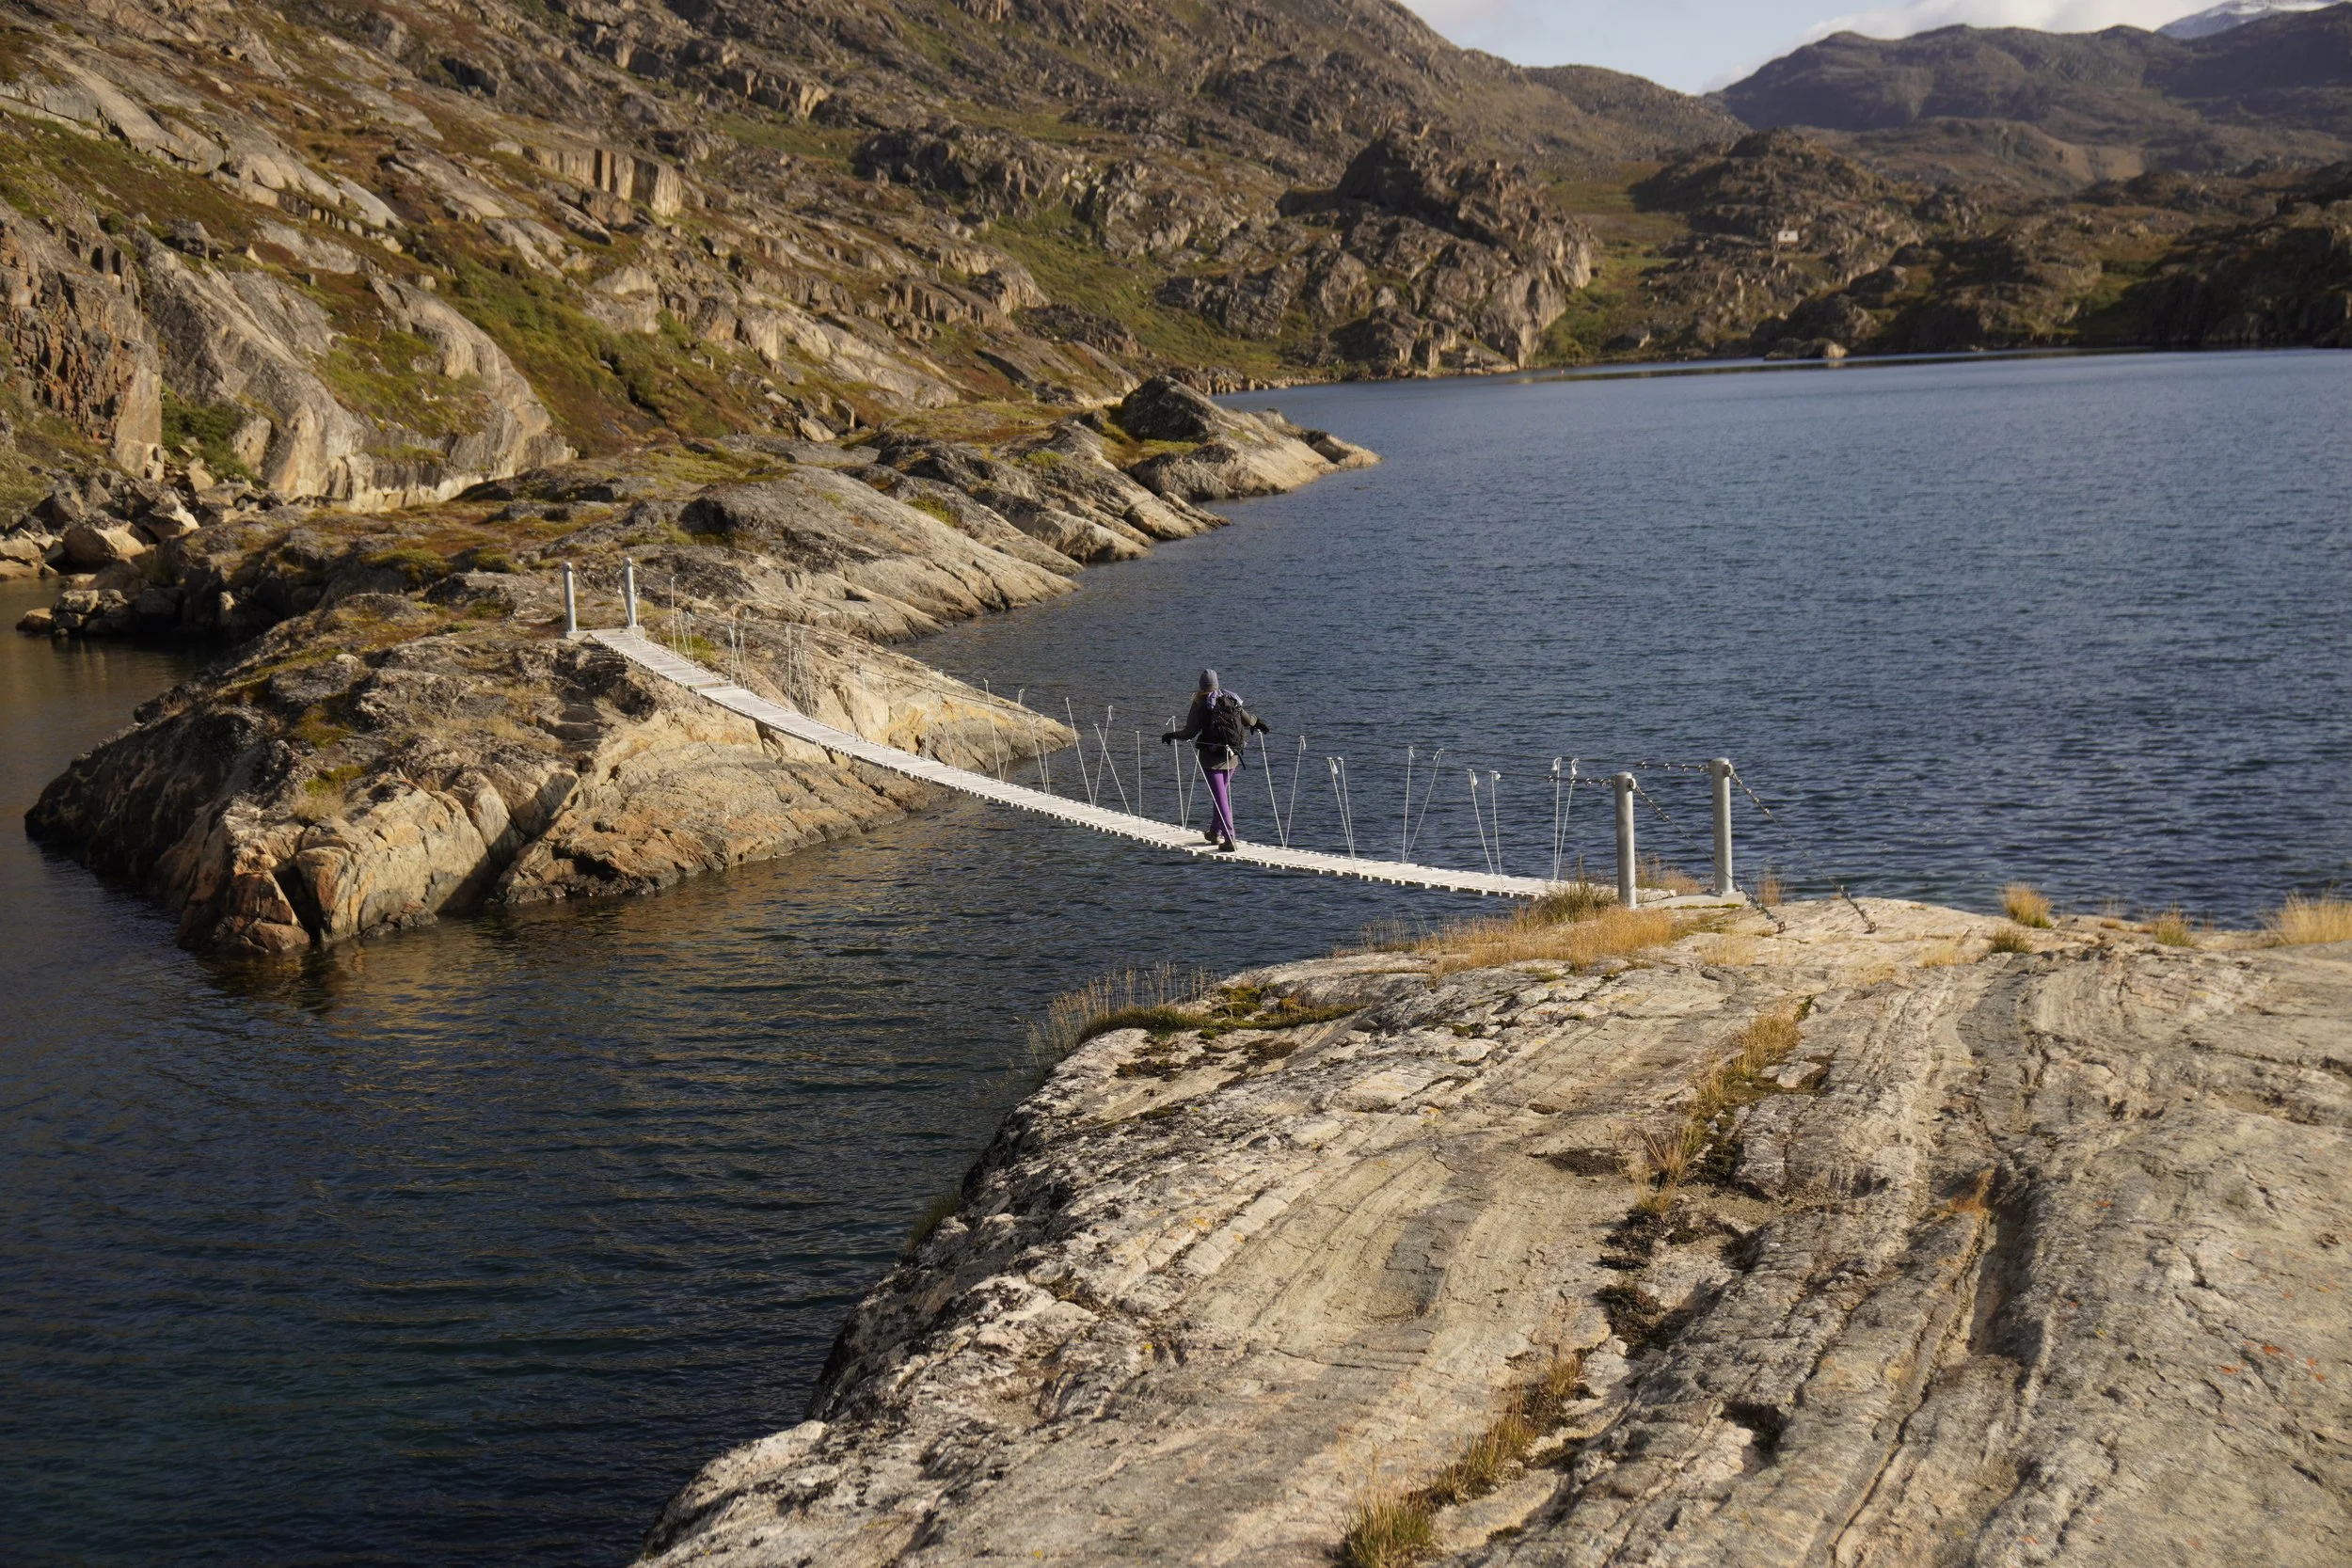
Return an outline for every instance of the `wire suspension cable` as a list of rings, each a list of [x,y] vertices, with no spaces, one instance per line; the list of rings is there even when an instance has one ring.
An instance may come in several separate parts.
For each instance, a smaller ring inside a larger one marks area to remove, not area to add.
[[[1270,758],[1270,750],[1263,731],[1260,731],[1257,737],[1260,743],[1262,766],[1265,773],[1269,796],[1269,805],[1276,828],[1279,841],[1285,848],[1288,845],[1288,832],[1280,812]]]
[[[1106,773],[1117,789],[1123,810],[1132,811],[1121,777],[1117,771],[1114,758],[1109,751],[1104,723],[1094,724],[1101,752],[1101,773]],[[1110,720],[1114,709],[1106,705],[1105,722]]]
[[[1350,860],[1358,858],[1346,779],[1345,758],[1333,756],[1327,758],[1336,803],[1339,811]]]
[[[1501,816],[1499,794],[1500,772],[1488,769],[1488,803],[1492,832],[1494,872],[1498,875],[1502,875],[1503,856],[1501,831]]]
[[[1490,875],[1494,870],[1494,857],[1488,846],[1486,820],[1479,804],[1477,773],[1474,768],[1466,770],[1471,805],[1483,859]]]
[[[1418,825],[1410,830],[1406,853],[1408,861],[1413,848],[1425,827],[1427,815],[1438,776],[1438,767],[1447,752],[1441,747],[1434,754],[1428,765],[1427,780],[1420,811],[1416,819]]]
[[[1089,806],[1096,804],[1097,786],[1089,770],[1084,746],[1084,732],[1076,723],[1073,707],[1070,699],[1065,697],[1065,708],[1070,729],[1075,739],[1076,760],[1081,771],[1082,781]]]
[[[1302,734],[1298,739],[1297,752],[1294,766],[1294,776],[1285,820],[1286,824],[1295,824],[1297,807],[1297,796],[1304,760],[1308,748],[1307,737]],[[1286,828],[1283,839],[1283,847],[1288,848],[1288,829]]]
[[[1408,744],[1406,752],[1403,793],[1403,817],[1400,832],[1400,864],[1407,862],[1410,850],[1411,786],[1415,748]]]

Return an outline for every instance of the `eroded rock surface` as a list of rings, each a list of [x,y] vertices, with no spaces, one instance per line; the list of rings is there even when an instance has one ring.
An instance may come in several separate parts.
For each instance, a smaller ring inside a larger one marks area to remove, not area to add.
[[[133,728],[78,759],[26,815],[33,834],[145,891],[175,913],[184,943],[211,951],[278,956],[483,906],[644,891],[866,828],[928,800],[923,789],[756,727],[563,636],[564,564],[570,564],[583,626],[617,625],[625,562],[635,562],[643,624],[776,700],[869,738],[965,766],[997,769],[1068,743],[1062,724],[938,673],[883,645],[1059,595],[1087,562],[1122,559],[1223,523],[1167,483],[1162,494],[1117,465],[1147,449],[1098,419],[994,448],[902,435],[852,448],[761,435],[534,471],[439,507],[378,516],[285,506],[241,484],[197,491],[110,476],[54,490],[0,546],[9,573],[59,572],[64,591],[21,628],[56,637],[178,633],[238,643],[217,667],[139,711]],[[1156,383],[1161,402],[1191,410],[1201,435],[1159,439],[1149,449],[1229,476],[1224,494],[1282,489],[1371,456],[1268,415],[1233,414],[1175,383]]]
[[[2343,1561],[2352,1441],[2344,1311],[2352,950],[2166,948],[2118,923],[2073,922],[2025,954],[1990,952],[1993,923],[1948,910],[1869,900],[1798,906],[1590,974],[1537,963],[1430,979],[1422,961],[1379,954],[1261,971],[1253,1005],[1356,1010],[1295,1027],[1100,1037],[1074,1053],[1014,1115],[965,1184],[961,1206],[852,1315],[805,1421],[714,1461],[665,1511],[645,1553],[657,1564],[1327,1563],[1368,1492],[1427,1484],[1546,1367],[1569,1366],[1574,1392],[1485,1494],[1434,1512],[1442,1560],[1481,1566],[1629,1563]],[[1629,1176],[1645,1135],[1669,1129],[1755,1020],[1803,1013],[1797,1039],[1702,1163],[1662,1199]]]

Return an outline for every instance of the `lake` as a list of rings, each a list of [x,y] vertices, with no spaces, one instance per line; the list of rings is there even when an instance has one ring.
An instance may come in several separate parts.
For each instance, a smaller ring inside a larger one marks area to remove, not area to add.
[[[1023,1029],[1054,994],[1129,964],[1222,969],[1328,949],[1375,921],[1444,919],[1474,902],[1191,863],[967,801],[850,842],[628,901],[475,919],[362,943],[267,980],[179,953],[167,918],[11,834],[0,835],[0,928],[14,994],[0,1061],[0,1438],[10,1561],[102,1564],[620,1563],[670,1491],[723,1447],[797,1420],[835,1328],[1027,1083]],[[1272,779],[1301,842],[1345,844],[1331,776],[1343,757],[1359,852],[1392,856],[1402,836],[1406,747],[1415,748],[1416,860],[1549,870],[1554,756],[1590,771],[1730,754],[1774,819],[1740,801],[1741,863],[1804,888],[1992,905],[2008,878],[2037,880],[2062,905],[2234,922],[2352,873],[2352,665],[2344,649],[2352,356],[2284,354],[1991,361],[1749,373],[1375,385],[1244,396],[1383,451],[1382,466],[1231,510],[1238,526],[1089,576],[1070,599],[931,639],[918,655],[1103,728],[1120,785],[1172,815],[1174,776],[1153,738],[1209,661],[1276,726]],[[0,648],[0,788],[10,810],[191,663],[172,652],[9,639]],[[1644,847],[1704,870],[1704,784],[1692,773],[1651,768]],[[1606,805],[1589,785],[1565,803],[1565,858],[1608,871]],[[1245,836],[1272,828],[1262,770],[1238,789]],[[46,593],[0,588],[8,621]]]

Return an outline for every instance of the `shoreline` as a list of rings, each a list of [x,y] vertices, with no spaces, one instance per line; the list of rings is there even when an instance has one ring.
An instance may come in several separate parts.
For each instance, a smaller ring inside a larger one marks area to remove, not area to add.
[[[1924,1532],[2000,1553],[2066,1519],[2064,1560],[2110,1560],[2199,1533],[2235,1560],[2327,1561],[2344,1457],[2319,1435],[2352,1414],[2330,1296],[2344,1286],[2346,1117],[2331,1067],[2352,1045],[2352,949],[2221,942],[2173,948],[2119,921],[2071,918],[2004,951],[1998,921],[1926,905],[1832,900],[1731,917],[1608,958],[1462,970],[1387,952],[1277,965],[1223,981],[1195,1027],[1112,1028],[1073,1050],[1009,1117],[964,1182],[960,1204],[850,1315],[804,1422],[718,1457],[672,1501],[647,1540],[644,1564],[1256,1561],[1628,1562],[1669,1553],[1722,1562],[1911,1561]]]
[[[565,633],[564,569],[576,573],[583,627],[616,619],[626,562],[648,633],[736,669],[749,689],[839,730],[961,767],[1024,761],[1070,743],[1063,724],[947,676],[888,646],[961,621],[1059,595],[1082,570],[1225,524],[1197,502],[1278,492],[1377,460],[1364,449],[1275,418],[1232,413],[1165,377],[1027,444],[994,451],[884,432],[862,448],[747,438],[549,470],[489,487],[467,504],[373,518],[281,509],[219,517],[73,586],[20,629],[82,637],[176,627],[244,635],[203,673],[140,708],[129,729],[73,762],[25,816],[32,836],[142,892],[178,918],[183,946],[274,958],[485,907],[634,893],[853,832],[922,805],[928,789],[723,712]]]

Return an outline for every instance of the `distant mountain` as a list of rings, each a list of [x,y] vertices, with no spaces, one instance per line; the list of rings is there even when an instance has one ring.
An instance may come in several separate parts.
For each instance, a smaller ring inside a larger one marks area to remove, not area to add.
[[[1726,108],[1756,128],[1799,127],[1844,135],[1834,139],[1883,168],[1912,179],[2058,190],[2153,168],[2217,172],[2266,160],[2312,165],[2352,155],[2352,3],[2276,12],[2198,37],[2179,38],[2122,26],[2086,36],[1956,26],[1891,41],[1841,33],[1782,57],[1716,96]]]
[[[2334,0],[2226,0],[2221,4],[2180,19],[2156,29],[2165,36],[2184,40],[2200,39],[2222,33],[2244,24],[2282,12],[2299,12],[2324,8]]]

